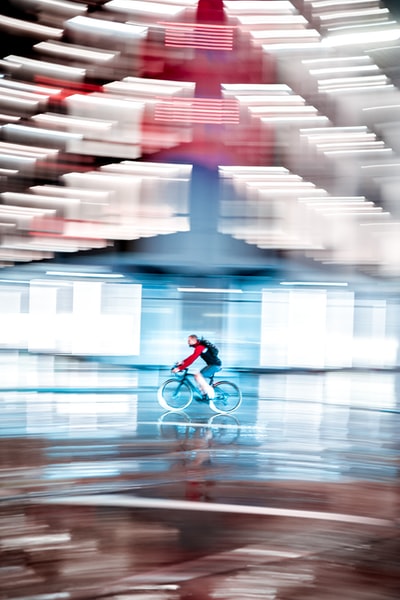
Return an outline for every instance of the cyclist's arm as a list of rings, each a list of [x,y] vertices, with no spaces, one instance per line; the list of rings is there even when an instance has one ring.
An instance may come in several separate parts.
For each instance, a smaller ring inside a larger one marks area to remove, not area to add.
[[[195,347],[193,353],[188,357],[179,363],[178,363],[177,367],[180,371],[181,370],[188,368],[201,354],[205,348],[206,347],[200,344],[199,345]]]

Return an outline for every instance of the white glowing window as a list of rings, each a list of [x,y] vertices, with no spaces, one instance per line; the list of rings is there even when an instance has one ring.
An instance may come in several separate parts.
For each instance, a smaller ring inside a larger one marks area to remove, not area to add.
[[[113,285],[111,293],[107,284],[93,281],[72,281],[69,286],[63,288],[63,293],[71,296],[72,312],[58,311],[57,304],[60,282],[54,280],[53,285],[44,285],[43,281],[31,281],[29,296],[29,310],[27,332],[27,347],[31,351],[61,352],[66,354],[83,355],[138,355],[140,351],[141,313],[141,285],[133,284]],[[11,336],[17,337],[21,328],[17,327],[14,321],[10,321],[15,329],[9,333],[8,340],[11,346]],[[22,321],[23,315],[18,315],[18,321]]]
[[[264,290],[262,298],[262,321],[260,347],[260,364],[267,366],[321,368],[337,366],[347,367],[352,365],[353,317],[354,300],[351,292],[328,292],[324,289],[302,290],[293,289],[291,290]]]
[[[287,356],[288,365],[301,367],[305,366],[314,367],[323,367],[325,363],[326,315],[326,293],[323,289],[313,291],[291,291],[289,297],[288,343]]]
[[[57,337],[56,328],[57,287],[44,286],[39,282],[32,281],[30,286],[29,295],[29,308],[28,349],[31,351],[44,351],[49,352],[55,349]]]

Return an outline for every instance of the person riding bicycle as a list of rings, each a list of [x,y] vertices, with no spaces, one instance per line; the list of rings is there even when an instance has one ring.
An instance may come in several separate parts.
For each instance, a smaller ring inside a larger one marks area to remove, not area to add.
[[[221,370],[222,362],[218,355],[218,349],[209,341],[194,334],[188,336],[188,345],[193,349],[193,353],[183,360],[178,363],[171,371],[175,373],[186,369],[200,357],[205,361],[206,365],[199,371],[194,374],[195,380],[203,395],[203,400],[212,399],[216,396],[213,387],[207,382],[205,378],[211,378],[217,372]]]

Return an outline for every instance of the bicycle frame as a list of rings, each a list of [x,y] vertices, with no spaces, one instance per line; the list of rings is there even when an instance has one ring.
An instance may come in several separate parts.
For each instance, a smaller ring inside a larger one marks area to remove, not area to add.
[[[188,369],[186,369],[180,372],[184,374],[181,376],[179,376],[179,372],[174,374],[176,375],[175,376],[178,380],[179,381],[187,383],[191,389],[194,395],[200,398],[202,395],[201,391],[193,380],[194,380],[194,374],[188,372]]]

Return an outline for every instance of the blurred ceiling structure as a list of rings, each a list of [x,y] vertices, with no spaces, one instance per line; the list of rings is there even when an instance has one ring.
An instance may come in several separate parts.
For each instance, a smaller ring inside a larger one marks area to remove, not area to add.
[[[0,87],[0,265],[5,268],[37,262],[78,260],[87,263],[106,262],[116,268],[204,273],[273,272],[276,268],[297,269],[390,281],[400,277],[400,211],[397,191],[400,181],[400,28],[395,4],[376,0],[285,0],[255,1],[167,0],[163,1],[107,0],[2,0],[0,27],[3,40]]]

